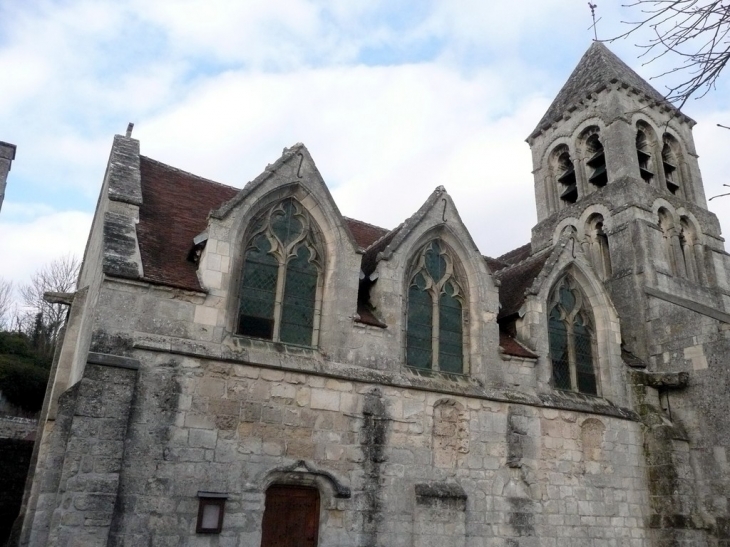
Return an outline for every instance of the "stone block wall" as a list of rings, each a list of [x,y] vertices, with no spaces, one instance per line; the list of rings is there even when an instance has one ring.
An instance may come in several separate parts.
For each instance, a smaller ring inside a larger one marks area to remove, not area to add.
[[[53,429],[46,434],[47,444],[41,452],[36,473],[37,491],[33,512],[29,515],[32,525],[21,541],[21,545],[42,546],[51,545],[60,547],[88,545],[105,545],[116,504],[120,469],[124,459],[126,431],[136,380],[136,372],[129,362],[97,355],[95,361],[87,364],[83,379],[60,398],[58,414]]]
[[[476,545],[604,545],[611,538],[621,538],[622,545],[648,546],[644,529],[648,504],[640,423],[629,420],[443,393],[332,378],[325,375],[138,350],[134,356],[142,362],[138,392],[131,415],[116,512],[110,532],[110,545],[183,545],[195,538],[195,545],[259,545],[266,487],[274,483],[317,485],[321,496],[320,547],[437,545],[448,538]],[[200,490],[228,495],[222,535],[194,536]]]
[[[25,418],[14,416],[0,416],[0,439],[16,439],[33,441],[38,427],[38,420],[30,418]]]

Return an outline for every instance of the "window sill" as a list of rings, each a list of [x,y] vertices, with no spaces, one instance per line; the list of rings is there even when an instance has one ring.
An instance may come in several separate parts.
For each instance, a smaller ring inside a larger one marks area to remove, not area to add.
[[[303,355],[312,357],[321,355],[319,349],[314,347],[274,341],[261,338],[257,338],[233,333],[230,339],[235,343],[235,349],[247,350],[252,349],[270,351],[280,353]]]
[[[456,373],[440,371],[435,371],[431,369],[423,369],[406,365],[402,367],[407,372],[416,376],[428,378],[441,379],[459,382],[469,381],[470,375],[463,373]]]

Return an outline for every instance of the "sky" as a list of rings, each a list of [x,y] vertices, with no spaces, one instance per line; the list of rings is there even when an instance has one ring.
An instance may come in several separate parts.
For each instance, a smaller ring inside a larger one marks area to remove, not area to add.
[[[593,39],[590,10],[584,0],[497,1],[491,0],[114,0],[0,1],[0,140],[18,145],[0,218],[0,277],[20,284],[45,263],[67,254],[82,256],[114,134],[123,134],[131,121],[143,155],[219,182],[240,188],[280,156],[282,149],[300,141],[307,146],[343,214],[390,229],[417,210],[437,185],[445,186],[483,255],[497,256],[527,242],[536,219],[530,150],[525,141]],[[708,95],[685,104],[684,112],[698,122],[694,131],[707,197],[719,194],[730,181],[730,131],[715,124],[730,125],[730,68]],[[648,36],[642,33],[609,44],[609,48],[663,93],[668,79],[650,79],[671,66],[671,58],[647,64],[636,44]],[[599,39],[608,39],[628,30],[623,21],[636,20],[641,14],[614,1],[600,3],[597,10]],[[730,234],[730,196],[708,202]]]

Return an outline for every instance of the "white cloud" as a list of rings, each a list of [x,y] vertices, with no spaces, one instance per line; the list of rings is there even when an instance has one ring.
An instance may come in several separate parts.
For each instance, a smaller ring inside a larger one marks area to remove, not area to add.
[[[12,211],[17,208],[11,203],[5,203],[0,220],[0,254],[3,258],[0,262],[0,277],[11,280],[16,284],[25,283],[33,272],[54,259],[70,254],[82,258],[91,223],[92,214],[76,211],[54,212],[41,215],[29,221],[9,220],[5,219],[6,205]]]
[[[0,107],[0,139],[19,145],[0,222],[5,256],[13,256],[13,265],[0,267],[0,274],[20,278],[68,248],[83,249],[90,210],[100,187],[113,134],[123,132],[128,121],[136,122],[135,132],[146,155],[221,182],[241,186],[279,156],[282,148],[301,140],[308,146],[344,214],[391,228],[415,211],[437,185],[444,185],[455,200],[462,217],[483,253],[497,255],[528,240],[535,214],[529,147],[523,142],[591,40],[589,11],[572,0],[500,3],[469,0],[394,3],[383,0],[283,0],[242,2],[233,0],[121,0],[114,2],[37,0],[32,2],[0,4],[0,74],[6,75]],[[708,196],[719,193],[730,169],[726,152],[730,131],[717,129],[715,122],[730,122],[730,116],[711,97],[690,106],[700,112],[695,133]],[[601,4],[599,30],[604,38],[621,32],[621,6]],[[642,67],[630,40],[610,46],[644,75],[656,73],[653,67]],[[730,223],[730,198],[711,202],[723,222]],[[83,209],[87,212],[57,213],[58,208]]]

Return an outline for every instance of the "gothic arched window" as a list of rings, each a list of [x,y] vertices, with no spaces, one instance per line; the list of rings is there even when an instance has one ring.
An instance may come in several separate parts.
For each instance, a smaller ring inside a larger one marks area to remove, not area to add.
[[[554,386],[559,389],[567,390],[596,395],[598,390],[594,363],[596,354],[594,348],[595,334],[592,317],[587,299],[571,275],[564,275],[552,290],[549,301],[548,334]]]
[[[320,305],[320,294],[323,260],[319,233],[314,222],[301,204],[290,197],[278,203],[255,218],[247,235],[243,264],[240,295],[237,334],[300,345],[315,346],[317,342]]]
[[[464,373],[464,315],[465,295],[461,284],[455,271],[457,260],[445,244],[438,240],[433,240],[424,246],[418,255],[409,280],[408,295],[406,358],[407,366],[422,369],[429,369],[455,373]]]

